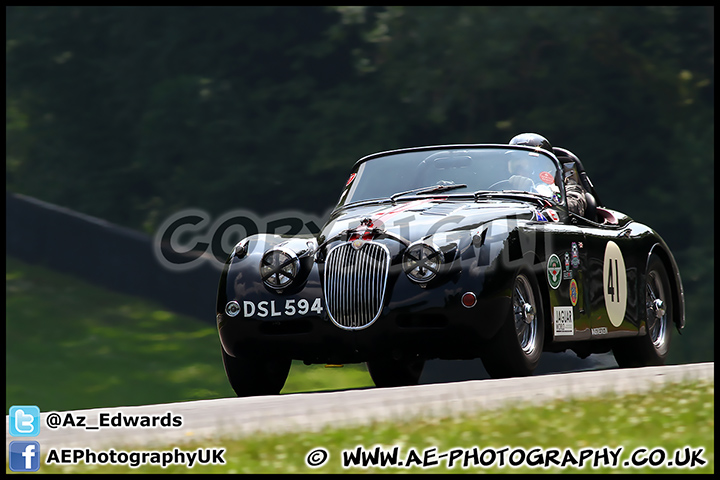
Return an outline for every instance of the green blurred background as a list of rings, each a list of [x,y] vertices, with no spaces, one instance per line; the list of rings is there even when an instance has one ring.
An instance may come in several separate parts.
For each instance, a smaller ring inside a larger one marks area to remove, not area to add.
[[[670,363],[714,360],[714,7],[703,7],[36,7],[6,6],[6,190],[31,196],[153,235],[163,220],[182,209],[199,208],[216,217],[239,207],[262,215],[294,208],[320,216],[335,203],[354,160],[373,152],[411,146],[450,143],[506,143],[519,132],[536,132],[579,155],[605,204],[653,227],[667,241],[679,265],[685,288],[687,323],[684,335],[675,337]],[[8,344],[23,333],[7,326]],[[17,321],[8,309],[8,322]]]

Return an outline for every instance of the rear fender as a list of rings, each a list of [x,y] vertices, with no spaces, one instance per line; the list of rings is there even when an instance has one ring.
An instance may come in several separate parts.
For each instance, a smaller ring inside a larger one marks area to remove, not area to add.
[[[679,270],[674,258],[667,246],[661,241],[653,245],[648,253],[645,264],[645,272],[647,272],[649,262],[651,255],[656,254],[662,261],[668,273],[672,293],[673,313],[673,319],[679,334],[682,334],[682,330],[685,325],[685,310],[684,293]]]

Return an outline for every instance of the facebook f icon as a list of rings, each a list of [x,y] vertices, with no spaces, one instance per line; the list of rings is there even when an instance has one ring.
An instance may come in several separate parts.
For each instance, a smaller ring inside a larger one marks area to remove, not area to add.
[[[39,435],[40,425],[40,411],[38,406],[11,406],[9,413],[9,432],[11,436],[22,437],[33,437]]]
[[[39,470],[40,460],[40,446],[38,442],[34,441],[12,441],[9,446],[9,467],[11,471],[18,472],[33,472]]]

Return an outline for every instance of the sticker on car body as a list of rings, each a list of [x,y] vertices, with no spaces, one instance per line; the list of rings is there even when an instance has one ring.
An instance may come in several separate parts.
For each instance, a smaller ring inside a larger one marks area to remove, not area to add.
[[[545,214],[547,218],[554,222],[558,222],[559,221],[559,217],[556,211],[552,209],[545,209],[543,213]]]
[[[577,269],[579,266],[579,248],[578,243],[574,242],[572,242],[571,247],[572,257],[571,264],[573,269]]]
[[[554,327],[554,336],[570,336],[574,334],[574,326],[573,307],[554,307],[554,319],[553,323]]]
[[[561,282],[562,278],[562,268],[561,263],[559,258],[556,254],[552,254],[547,261],[547,277],[549,285],[554,289],[558,288]]]
[[[570,268],[570,257],[568,252],[565,252],[565,269],[563,272],[563,280],[572,280],[573,278],[573,273],[571,269]]]
[[[569,292],[570,299],[573,306],[577,305],[578,297],[578,288],[577,283],[575,279],[572,279],[570,283]]]
[[[591,329],[591,334],[594,335],[606,335],[608,332],[606,327],[597,327]]]

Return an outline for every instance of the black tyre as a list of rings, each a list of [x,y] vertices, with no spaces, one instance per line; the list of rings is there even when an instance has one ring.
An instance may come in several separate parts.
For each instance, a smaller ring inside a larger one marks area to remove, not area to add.
[[[230,385],[239,397],[279,394],[285,383],[292,363],[291,359],[271,359],[231,357],[221,347],[223,363]]]
[[[641,336],[619,340],[612,350],[618,365],[622,368],[664,365],[669,350],[673,320],[672,316],[673,308],[671,287],[666,268],[658,256],[653,254],[649,260],[645,283],[645,316],[646,334]]]
[[[400,386],[417,385],[426,361],[421,359],[406,360],[384,359],[375,359],[366,362],[369,374],[377,387],[393,387]]]
[[[505,321],[498,333],[484,346],[481,357],[484,366],[491,378],[502,378],[531,375],[538,365],[543,347],[545,327],[542,300],[535,276],[523,268],[515,277],[512,292],[512,304]]]

